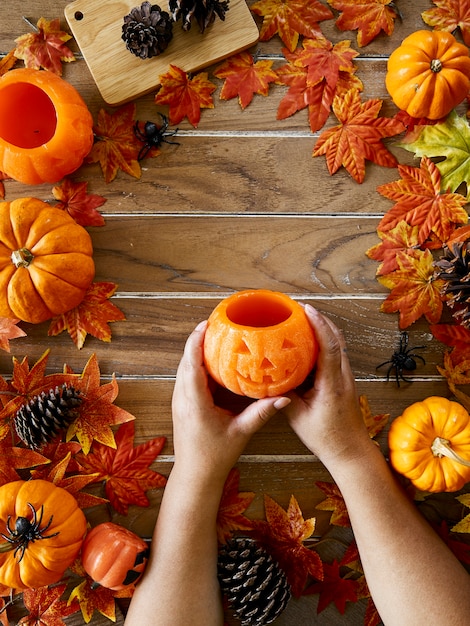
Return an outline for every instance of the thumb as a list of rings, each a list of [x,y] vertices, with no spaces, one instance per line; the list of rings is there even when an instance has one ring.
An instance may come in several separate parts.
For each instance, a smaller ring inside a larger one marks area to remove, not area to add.
[[[239,424],[243,427],[245,431],[251,435],[260,429],[265,424],[280,410],[286,407],[291,401],[289,397],[271,397],[257,400],[257,401],[250,404],[239,416]]]

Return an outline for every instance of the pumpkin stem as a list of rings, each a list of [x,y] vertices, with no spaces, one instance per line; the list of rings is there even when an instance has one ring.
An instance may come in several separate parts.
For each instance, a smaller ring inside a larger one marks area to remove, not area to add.
[[[470,467],[470,461],[463,458],[459,455],[451,448],[449,440],[440,437],[436,437],[432,443],[431,450],[435,456],[441,457],[444,456],[459,463],[468,467]]]
[[[11,260],[14,265],[18,268],[22,267],[26,268],[30,265],[34,258],[33,254],[26,248],[22,248],[12,252],[11,256]]]
[[[431,71],[435,73],[437,73],[441,71],[443,66],[442,65],[442,61],[441,63],[440,59],[432,59],[430,66]]]
[[[13,550],[15,547],[15,545],[8,541],[6,541],[0,543],[0,554],[3,553]]]

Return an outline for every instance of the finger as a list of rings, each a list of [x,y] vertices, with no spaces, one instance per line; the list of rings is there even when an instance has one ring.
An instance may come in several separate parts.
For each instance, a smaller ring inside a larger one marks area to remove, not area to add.
[[[317,373],[321,373],[325,371],[338,371],[342,365],[342,353],[346,348],[344,339],[341,333],[334,323],[310,305],[308,303],[305,307],[305,312],[315,332],[319,348],[317,364]],[[327,378],[326,383],[331,379]]]
[[[203,363],[203,345],[207,321],[204,321],[199,323],[187,339],[182,357],[178,366],[176,379],[175,388],[190,386],[197,392],[202,383],[205,383],[207,378]]]
[[[251,435],[255,433],[275,415],[281,410],[291,403],[291,399],[287,397],[282,396],[280,397],[264,398],[252,403],[236,418],[240,427],[248,434]]]

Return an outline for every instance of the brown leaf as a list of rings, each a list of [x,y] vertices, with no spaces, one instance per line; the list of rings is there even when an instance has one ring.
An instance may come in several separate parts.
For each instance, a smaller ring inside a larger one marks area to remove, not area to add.
[[[361,395],[359,398],[359,402],[363,418],[369,433],[369,436],[372,438],[376,437],[383,429],[387,424],[390,418],[390,414],[380,414],[373,416],[372,414],[367,396]]]
[[[217,518],[217,534],[219,543],[224,544],[230,539],[234,531],[251,529],[253,525],[251,521],[243,514],[255,497],[255,493],[251,492],[239,492],[239,483],[240,475],[238,470],[234,467],[229,474],[225,483]]]
[[[4,318],[0,318],[0,349],[1,349],[7,352],[10,352],[9,340],[21,337],[25,337],[26,333],[20,328],[16,325],[21,321],[18,319]]]
[[[13,49],[0,59],[0,76],[4,75],[8,71],[13,68],[18,59],[15,55],[15,49]]]
[[[99,195],[87,193],[88,182],[80,182],[76,183],[66,177],[60,185],[54,186],[52,192],[57,202],[56,207],[68,212],[71,217],[79,224],[85,227],[90,226],[103,226],[105,222],[103,217],[96,209],[107,201],[107,199]]]
[[[42,68],[49,70],[58,75],[62,75],[62,61],[69,62],[76,60],[74,54],[66,44],[72,37],[60,28],[60,19],[47,20],[42,16],[37,23],[38,32],[20,36],[14,41],[17,45],[14,53],[17,58],[23,60],[27,68],[38,69]]]
[[[320,481],[318,481],[314,484],[327,495],[327,498],[315,506],[318,510],[333,511],[330,520],[330,524],[345,527],[350,527],[351,525],[349,517],[343,497],[336,484]]]

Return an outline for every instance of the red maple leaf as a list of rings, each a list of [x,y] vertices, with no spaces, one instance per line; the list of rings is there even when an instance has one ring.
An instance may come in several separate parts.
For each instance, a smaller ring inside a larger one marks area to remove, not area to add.
[[[424,315],[430,324],[435,324],[441,319],[443,304],[440,293],[444,283],[443,279],[434,279],[434,269],[432,253],[428,250],[413,250],[406,254],[402,252],[397,252],[397,261],[399,269],[389,274],[378,277],[379,282],[392,291],[382,304],[381,310],[388,313],[400,311],[400,328],[405,328]]]
[[[249,105],[252,100],[254,94],[267,96],[269,91],[269,85],[277,80],[277,73],[272,69],[273,61],[266,60],[254,61],[253,56],[247,52],[242,52],[231,57],[215,69],[213,75],[218,78],[225,79],[220,95],[220,99],[228,100],[238,96],[240,106],[243,110]]]
[[[88,182],[75,182],[67,178],[65,178],[60,185],[54,186],[52,192],[55,199],[58,200],[56,207],[68,212],[71,217],[79,224],[85,227],[90,226],[103,226],[105,222],[103,217],[96,209],[108,200],[102,196],[87,193]]]
[[[49,463],[49,459],[39,453],[32,450],[13,446],[2,440],[0,443],[0,485],[17,480],[21,478],[15,469],[24,469],[33,467],[37,465],[45,464]]]
[[[346,607],[346,602],[357,602],[357,593],[356,595],[357,581],[344,578],[341,575],[338,562],[335,559],[331,565],[323,563],[324,577],[322,581],[314,583],[307,587],[303,595],[319,594],[320,595],[317,607],[317,614],[324,610],[332,601],[335,605],[340,613],[344,614]]]
[[[264,496],[266,521],[254,521],[251,533],[259,543],[279,564],[286,576],[295,597],[300,597],[304,588],[309,575],[319,580],[323,579],[323,568],[321,559],[315,551],[307,547],[303,544],[312,534],[315,528],[315,518],[304,520],[302,513],[294,496],[291,496],[287,512],[267,495]]]
[[[453,348],[450,354],[453,364],[457,365],[464,361],[470,361],[470,330],[459,324],[435,324],[430,326],[431,332],[436,340],[448,346]]]
[[[106,183],[111,182],[116,176],[119,169],[136,178],[141,178],[141,168],[137,159],[141,145],[135,135],[134,131],[136,107],[134,103],[129,103],[110,113],[103,109],[99,111],[96,124],[93,128],[95,139],[94,145],[85,160],[86,163],[95,163],[99,161]]]
[[[468,220],[468,215],[464,207],[466,200],[460,193],[441,193],[441,174],[436,165],[428,157],[422,157],[419,168],[405,165],[398,165],[398,171],[401,176],[401,180],[384,184],[377,187],[377,191],[383,196],[397,203],[386,213],[379,224],[378,229],[384,232],[396,226],[401,220],[405,220],[409,225],[419,227],[418,242],[422,245],[433,232],[442,242],[446,242],[457,224],[466,224]]]
[[[208,80],[208,76],[207,72],[199,72],[191,78],[186,72],[174,65],[170,64],[170,70],[160,77],[161,86],[155,98],[155,104],[169,105],[169,114],[170,124],[174,125],[180,122],[186,117],[193,126],[197,127],[200,120],[201,108],[214,108],[212,93],[217,88],[215,84]]]
[[[264,18],[260,31],[260,41],[267,41],[277,33],[286,47],[292,52],[297,46],[300,35],[310,38],[315,38],[321,34],[319,22],[333,18],[332,12],[317,0],[260,0],[251,6],[251,11]]]
[[[64,618],[77,612],[80,609],[78,601],[74,600],[69,603],[65,600],[60,599],[66,589],[67,585],[64,583],[56,586],[44,587],[33,589],[25,589],[22,594],[24,606],[28,609],[29,614],[19,620],[18,624],[24,626],[66,626]]]
[[[347,527],[351,526],[348,514],[344,500],[340,491],[336,484],[320,481],[318,481],[314,484],[327,495],[327,498],[315,506],[318,510],[333,511],[330,520],[330,524],[338,526]]]
[[[79,415],[69,426],[66,437],[67,442],[75,436],[81,444],[84,455],[89,453],[93,440],[100,442],[105,446],[115,448],[116,444],[111,426],[124,423],[136,419],[133,415],[113,404],[118,394],[118,385],[114,376],[110,382],[100,386],[100,372],[96,355],[93,354],[88,361],[80,377],[75,379],[74,387],[81,391],[82,402],[77,410]]]
[[[19,319],[5,318],[0,318],[0,349],[10,353],[10,348],[9,341],[13,339],[26,336],[26,333],[20,328],[16,325],[21,321]]]
[[[111,330],[108,323],[125,320],[125,314],[115,305],[109,301],[118,286],[114,283],[108,282],[93,283],[88,289],[82,301],[78,306],[63,314],[52,319],[48,331],[48,336],[55,336],[66,330],[79,350],[83,347],[87,333],[105,342],[111,342]]]
[[[233,532],[237,530],[250,530],[254,523],[242,514],[249,506],[255,497],[255,493],[251,492],[239,492],[239,484],[240,474],[237,468],[233,468],[229,474],[225,483],[217,517],[217,534],[219,543],[224,545],[231,537]]]
[[[336,25],[341,31],[354,30],[358,29],[357,38],[357,42],[360,47],[366,46],[369,43],[383,31],[388,35],[392,35],[394,28],[394,22],[399,13],[392,0],[326,0],[333,8],[342,13],[336,20]]]
[[[386,167],[393,167],[397,166],[397,160],[382,142],[382,138],[394,136],[402,132],[404,128],[401,122],[391,118],[378,117],[383,102],[377,98],[362,103],[358,89],[352,89],[344,94],[335,96],[332,107],[335,115],[341,123],[337,126],[324,131],[320,136],[313,151],[313,156],[326,155],[326,161],[330,174],[334,174],[342,165],[358,183],[362,183],[365,175],[365,161],[369,160]]]
[[[42,17],[37,22],[37,32],[20,36],[14,41],[17,45],[14,53],[17,58],[23,60],[27,68],[40,69],[41,67],[58,75],[62,75],[62,61],[69,62],[76,60],[74,54],[66,44],[72,37],[60,28],[60,19],[54,19],[49,21]]]
[[[384,275],[392,272],[398,269],[397,255],[400,251],[406,253],[414,249],[419,248],[418,236],[419,226],[411,226],[403,220],[394,227],[386,231],[377,230],[377,233],[381,240],[381,243],[374,246],[366,251],[367,257],[381,262],[377,270],[377,275]]]
[[[93,482],[105,482],[106,495],[114,509],[123,515],[127,515],[129,505],[133,504],[144,507],[150,505],[145,491],[164,487],[166,483],[166,478],[157,472],[148,469],[148,465],[154,461],[161,451],[166,441],[165,437],[157,437],[134,447],[134,423],[132,422],[121,425],[115,437],[116,449],[95,442],[91,452],[87,455],[79,455],[78,460],[85,471],[96,474]]]
[[[441,30],[453,33],[459,28],[466,46],[470,46],[470,0],[433,0],[435,7],[426,10],[421,13],[422,20],[428,25],[432,27],[436,30]]]

